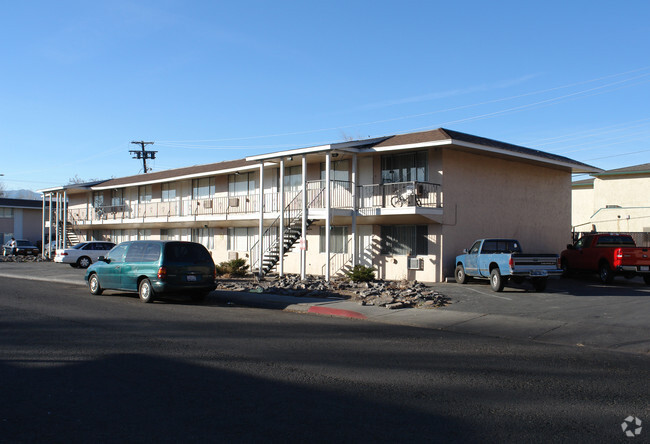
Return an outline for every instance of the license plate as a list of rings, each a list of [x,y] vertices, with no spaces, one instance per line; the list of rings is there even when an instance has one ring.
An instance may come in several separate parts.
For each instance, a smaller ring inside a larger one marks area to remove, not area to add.
[[[535,271],[531,271],[531,276],[547,276],[547,272],[546,271],[538,270],[533,270]]]
[[[187,275],[186,278],[188,282],[193,282],[197,281],[197,276],[195,275]]]
[[[640,266],[639,269],[639,271],[650,271],[650,266]]]

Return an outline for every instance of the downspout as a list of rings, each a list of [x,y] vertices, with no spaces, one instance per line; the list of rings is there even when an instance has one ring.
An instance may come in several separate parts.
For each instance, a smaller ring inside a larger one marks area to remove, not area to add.
[[[326,154],[325,177],[325,190],[326,210],[325,233],[326,264],[325,271],[325,280],[330,281],[330,241],[331,219],[331,202],[330,200],[331,196],[330,192],[331,186],[330,182],[331,156],[329,150]]]
[[[259,238],[258,245],[258,261],[259,259],[258,274],[259,278],[263,278],[263,250],[264,252],[263,243],[263,232],[264,198],[264,164],[263,159],[260,163],[259,184],[259,231],[258,238]]]
[[[306,155],[303,154],[301,160],[302,170],[301,175],[302,197],[301,203],[302,207],[301,234],[302,239],[301,240],[300,257],[301,265],[301,278],[302,280],[306,279],[306,254],[307,242],[306,238],[307,222],[307,189],[306,174],[307,170]]]
[[[358,204],[357,203],[357,154],[355,153],[352,157],[352,174],[351,178],[352,208],[352,224],[351,229],[352,233],[352,262],[353,266],[358,265],[358,258],[359,254],[358,249],[357,217]]]
[[[284,182],[284,160],[283,157],[280,161],[280,206],[279,211],[280,209],[279,240],[279,276],[282,277],[284,273],[284,229],[285,225],[284,210],[285,205]]]

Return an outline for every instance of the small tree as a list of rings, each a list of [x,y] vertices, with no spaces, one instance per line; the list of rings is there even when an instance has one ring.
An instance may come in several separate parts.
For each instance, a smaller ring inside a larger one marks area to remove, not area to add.
[[[347,273],[348,279],[354,282],[367,282],[375,280],[375,269],[361,265],[356,265]]]

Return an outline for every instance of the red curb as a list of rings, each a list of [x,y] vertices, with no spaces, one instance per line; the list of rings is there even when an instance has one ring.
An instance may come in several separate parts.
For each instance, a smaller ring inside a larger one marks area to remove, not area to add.
[[[318,314],[335,316],[351,318],[360,319],[367,319],[367,317],[360,313],[348,310],[332,308],[320,306],[311,306],[308,310],[309,313],[313,313]]]

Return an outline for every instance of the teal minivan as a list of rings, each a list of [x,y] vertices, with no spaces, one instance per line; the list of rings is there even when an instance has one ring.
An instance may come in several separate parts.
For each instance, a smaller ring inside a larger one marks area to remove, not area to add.
[[[177,241],[131,241],[120,243],[107,253],[107,257],[101,257],[87,269],[85,276],[90,292],[95,295],[100,295],[105,290],[137,291],[141,300],[146,303],[152,302],[157,295],[170,294],[189,295],[193,301],[202,301],[216,286],[216,271],[214,262],[208,250],[200,243]]]

